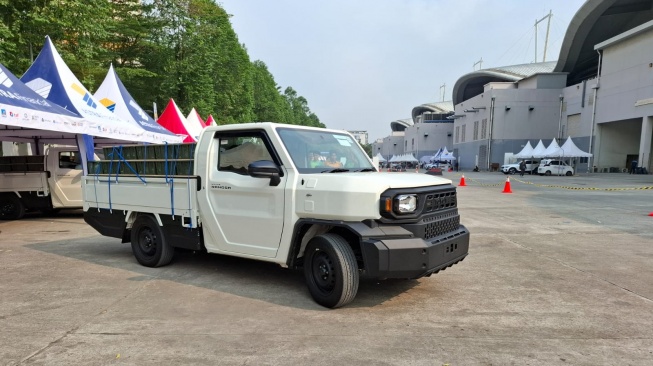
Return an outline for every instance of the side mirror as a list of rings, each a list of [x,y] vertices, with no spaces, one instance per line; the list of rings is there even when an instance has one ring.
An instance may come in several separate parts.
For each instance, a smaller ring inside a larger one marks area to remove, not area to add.
[[[248,166],[248,171],[250,176],[257,178],[270,178],[270,186],[276,186],[280,184],[280,170],[278,166],[272,161],[268,160],[260,160],[252,162]]]

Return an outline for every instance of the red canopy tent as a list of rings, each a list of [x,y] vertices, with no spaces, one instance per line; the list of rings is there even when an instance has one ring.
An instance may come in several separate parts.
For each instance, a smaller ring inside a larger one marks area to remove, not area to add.
[[[171,132],[176,134],[187,135],[183,142],[196,142],[201,131],[188,125],[187,121],[172,98],[168,104],[158,119],[157,122]]]
[[[217,125],[217,120],[216,122],[211,114],[210,114],[207,119],[205,124],[206,124],[207,127]]]

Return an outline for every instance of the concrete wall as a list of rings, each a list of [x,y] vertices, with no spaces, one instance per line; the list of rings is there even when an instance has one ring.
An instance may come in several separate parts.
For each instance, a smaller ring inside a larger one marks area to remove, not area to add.
[[[484,92],[455,106],[455,121],[452,127],[453,136],[446,146],[458,156],[461,169],[472,169],[477,163],[482,170],[488,168],[486,155],[489,149],[490,163],[503,163],[507,154],[518,152],[528,140],[534,147],[541,138],[547,147],[553,138],[560,136],[560,144],[570,135],[579,149],[593,153],[594,157],[587,162],[576,166],[577,172],[592,171],[595,165],[600,172],[603,168],[625,168],[627,155],[637,155],[641,166],[653,171],[653,52],[653,26],[646,24],[634,32],[628,32],[600,44],[602,59],[600,78],[591,78],[577,84],[566,87],[566,75],[562,73],[537,74],[516,83],[508,82],[487,83],[484,87]],[[418,149],[411,144],[417,133],[416,128],[409,139],[397,144],[408,153]],[[489,130],[483,138],[481,131],[483,119],[487,121],[488,130],[492,120],[492,139],[490,145]],[[423,140],[419,140],[419,155],[431,150],[427,142],[425,151]],[[474,137],[474,122],[479,123],[479,133]],[[441,142],[435,141],[435,151]],[[465,138],[462,142],[463,128]],[[405,152],[398,149],[397,154]],[[423,134],[421,126],[419,133]]]
[[[474,139],[474,122],[479,122],[479,129],[481,129],[483,119],[487,119],[489,133],[489,125],[492,118],[492,142],[490,148],[490,163],[502,164],[506,153],[518,153],[525,143],[530,140],[533,147],[540,138],[548,144],[552,138],[557,137],[560,121],[561,89],[500,89],[486,88],[486,92],[463,102],[455,107],[455,115],[463,116],[455,120],[454,127],[454,148],[458,150],[461,156],[460,165],[461,169],[472,169],[475,165],[477,156],[482,155],[482,145],[487,146],[489,135],[484,140],[480,131],[478,135],[478,139]],[[479,168],[488,168],[486,161],[479,161]],[[466,128],[464,143],[462,139],[462,128]],[[494,98],[494,108],[492,108],[492,98]],[[460,133],[456,140],[456,132]]]
[[[600,87],[598,92],[596,110],[598,123],[622,120],[632,118],[639,118],[653,115],[653,99],[647,104],[636,106],[637,102],[653,97],[653,29],[636,36],[606,47],[603,51],[603,63],[601,72]]]
[[[404,143],[406,153],[412,153],[418,160],[423,156],[434,155],[440,148],[447,147],[450,151],[453,147],[453,123],[419,123],[406,129]]]
[[[373,143],[373,151],[372,155],[374,156],[379,152],[384,158],[388,159],[394,155],[404,154],[404,132],[393,132],[393,134],[382,139],[381,143],[377,142]]]

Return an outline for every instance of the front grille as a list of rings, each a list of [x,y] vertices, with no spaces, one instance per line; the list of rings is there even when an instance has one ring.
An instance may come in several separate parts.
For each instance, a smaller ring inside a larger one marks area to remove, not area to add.
[[[426,194],[425,197],[424,213],[427,213],[446,209],[451,208],[455,208],[457,205],[457,199],[455,191],[448,191],[450,192],[434,193]]]
[[[428,223],[424,225],[424,239],[427,240],[450,232],[458,230],[460,225],[460,219],[459,215],[456,214],[452,215],[441,215],[441,217],[436,217],[435,221]]]

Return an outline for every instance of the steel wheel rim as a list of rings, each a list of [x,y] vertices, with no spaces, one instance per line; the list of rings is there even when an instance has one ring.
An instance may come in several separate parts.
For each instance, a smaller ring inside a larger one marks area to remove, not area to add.
[[[312,277],[313,281],[320,290],[325,293],[329,293],[334,290],[336,281],[335,271],[333,262],[327,253],[323,251],[319,251],[312,257]]]
[[[139,238],[138,242],[140,250],[147,256],[154,256],[156,253],[157,244],[158,244],[156,235],[152,231],[151,229],[147,228],[142,228],[139,233]]]
[[[14,213],[16,209],[16,205],[11,202],[3,202],[3,203],[0,208],[0,215],[4,216],[8,216]]]

